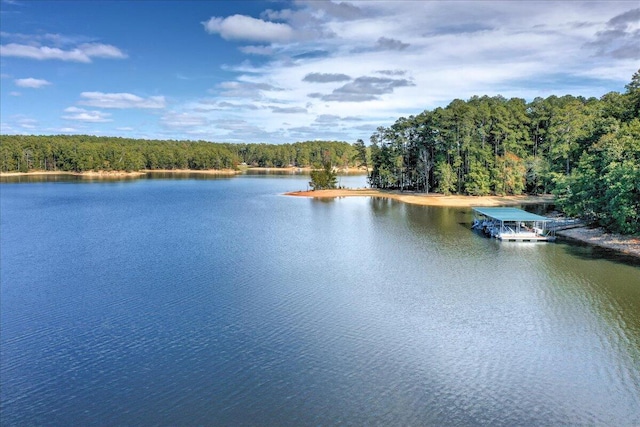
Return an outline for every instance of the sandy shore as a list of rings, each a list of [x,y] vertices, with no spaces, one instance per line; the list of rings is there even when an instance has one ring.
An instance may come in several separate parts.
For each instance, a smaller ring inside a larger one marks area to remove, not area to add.
[[[464,196],[456,195],[446,196],[441,194],[433,193],[427,194],[421,193],[390,191],[385,191],[374,189],[337,189],[333,190],[301,191],[286,193],[286,195],[295,196],[318,198],[353,197],[379,197],[392,199],[407,203],[428,206],[457,207],[488,206],[509,206],[527,204],[533,204],[552,203],[554,199],[552,195],[532,196],[525,195],[511,196]]]
[[[143,176],[148,173],[183,174],[222,175],[226,175],[230,176],[242,173],[246,171],[290,173],[294,174],[301,173],[308,174],[314,169],[307,167],[302,168],[294,167],[275,168],[257,167],[243,167],[240,169],[212,169],[202,170],[180,169],[146,169],[128,172],[124,171],[89,171],[83,172],[61,171],[41,171],[19,172],[0,172],[0,177],[36,176],[49,175],[63,175],[96,178],[133,177]],[[344,174],[367,174],[366,169],[360,168],[340,168],[337,173]]]
[[[230,169],[218,170],[199,170],[177,169],[171,170],[161,169],[155,170],[128,171],[86,171],[82,172],[62,171],[42,171],[20,172],[0,172],[0,177],[38,176],[50,175],[51,176],[74,176],[90,178],[103,178],[107,179],[112,178],[133,178],[143,176],[149,173],[187,174],[220,175],[234,175],[242,172]]]
[[[620,252],[640,258],[640,238],[632,236],[624,236],[612,233],[607,233],[604,229],[600,228],[576,227],[578,228],[569,229],[555,232],[558,236],[567,237],[575,240],[609,249],[615,250]]]
[[[131,177],[137,177],[145,175],[145,172],[137,171],[125,172],[127,171],[90,171],[82,172],[60,171],[32,171],[30,172],[0,172],[0,177],[38,176],[48,175],[53,176],[75,176],[91,178],[108,178]]]
[[[242,170],[250,171],[269,172],[275,171],[278,172],[289,172],[293,174],[297,173],[301,173],[308,174],[315,169],[308,167],[293,167],[295,166],[287,167],[246,167],[241,167]],[[352,167],[348,168],[335,168],[336,172],[340,174],[354,174],[352,175],[361,174],[363,175],[368,173],[367,169],[363,167],[358,168]]]
[[[202,170],[180,169],[145,169],[140,172],[145,173],[156,173],[179,174],[190,174],[213,175],[235,175],[241,173],[241,171],[232,169],[212,169]]]

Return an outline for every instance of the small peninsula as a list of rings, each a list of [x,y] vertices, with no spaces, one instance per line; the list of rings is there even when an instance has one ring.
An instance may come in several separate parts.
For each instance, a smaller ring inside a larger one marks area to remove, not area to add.
[[[554,199],[554,195],[541,195],[537,196],[527,195],[488,196],[445,195],[437,193],[404,192],[375,189],[328,189],[324,190],[287,192],[286,195],[293,196],[319,198],[362,197],[378,197],[396,200],[406,203],[427,206],[456,207],[489,206],[508,206],[528,204],[538,204],[553,203]]]

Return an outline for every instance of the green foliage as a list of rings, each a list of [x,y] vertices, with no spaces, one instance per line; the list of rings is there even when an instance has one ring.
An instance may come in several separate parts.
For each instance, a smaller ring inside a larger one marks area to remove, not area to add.
[[[636,234],[640,233],[640,167],[638,161],[625,160],[620,163],[613,163],[608,165],[608,169],[604,176],[604,180],[607,186],[604,196],[605,207],[602,220],[603,224],[613,231],[617,231],[624,234]]]
[[[492,170],[493,187],[496,194],[505,195],[505,194],[514,195],[520,194],[525,190],[526,174],[526,170],[524,161],[513,153],[508,152],[503,156],[496,157],[495,166]]]
[[[436,191],[445,195],[451,195],[455,191],[457,178],[450,164],[445,161],[440,161],[436,166],[436,174],[437,184]]]
[[[465,189],[467,194],[477,196],[482,196],[490,194],[490,175],[488,170],[478,161],[473,161],[471,165],[469,173],[467,174],[468,178],[465,184]]]
[[[401,117],[389,127],[379,127],[371,137],[371,171],[368,182],[374,187],[428,192],[431,187],[444,194],[455,192],[470,195],[540,193],[557,194],[559,206],[569,215],[580,216],[616,231],[638,234],[640,226],[639,176],[640,126],[638,117],[640,112],[640,69],[633,76],[625,94],[610,92],[599,99],[570,96],[538,98],[529,103],[519,98],[506,99],[500,96],[475,96],[467,101],[456,99],[444,108],[426,110],[415,116]]]
[[[610,230],[626,234],[640,234],[640,118],[624,124],[616,130],[604,135],[583,154],[573,171],[557,188],[559,206],[569,215],[582,217],[605,227]]]
[[[0,170],[4,172],[18,171],[25,172],[34,170],[55,171],[109,171],[113,170],[132,171],[143,169],[190,169],[194,170],[215,169],[232,169],[242,162],[252,166],[273,167],[297,166],[304,167],[321,164],[325,161],[344,166],[355,166],[356,162],[354,159],[357,149],[347,142],[327,141],[310,141],[291,144],[239,144],[213,143],[201,141],[164,141],[76,135],[29,136],[17,135],[1,135],[0,140]]]
[[[636,72],[635,72],[630,83],[625,86],[627,90],[626,95],[629,101],[630,110],[632,117],[640,117],[640,69]]]
[[[309,184],[313,190],[332,189],[336,188],[337,178],[337,174],[333,170],[331,164],[327,162],[324,165],[323,169],[318,169],[311,171],[311,180]]]
[[[359,166],[363,166],[368,167],[368,159],[367,150],[363,140],[359,138],[356,143],[352,144],[355,150],[353,160],[357,162]]]

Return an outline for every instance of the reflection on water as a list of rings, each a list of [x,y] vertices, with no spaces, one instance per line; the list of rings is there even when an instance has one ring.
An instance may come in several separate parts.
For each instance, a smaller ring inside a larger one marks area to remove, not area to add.
[[[170,172],[166,171],[148,172],[146,174],[137,176],[102,176],[70,175],[64,174],[58,175],[54,174],[6,176],[0,176],[0,183],[27,183],[50,182],[96,182],[129,181],[141,179],[174,179],[181,180],[185,179],[196,180],[205,180],[228,179],[235,177],[244,175],[253,176],[268,176],[273,177],[282,176],[309,177],[309,171],[302,169],[282,169],[273,168],[269,169],[247,169],[236,175],[195,172]],[[366,173],[358,171],[356,172],[342,172],[337,175],[337,185],[342,187],[351,188],[353,183],[358,185],[355,187],[366,187]]]
[[[2,176],[0,176],[0,184],[9,183],[31,183],[54,182],[102,182],[131,181],[140,179],[140,176],[104,176],[100,177],[96,176],[88,176],[61,174],[62,175],[50,174],[45,174],[39,175],[34,175]]]
[[[0,194],[1,257],[0,334],[0,424],[5,425],[531,425],[640,425],[640,267],[607,259],[570,244],[501,243],[470,232],[471,213],[468,209],[421,207],[378,198],[340,198],[330,202],[280,195],[305,186],[308,176],[240,176],[229,179],[154,179],[117,183],[3,185]],[[364,178],[353,177],[353,186],[363,186]]]

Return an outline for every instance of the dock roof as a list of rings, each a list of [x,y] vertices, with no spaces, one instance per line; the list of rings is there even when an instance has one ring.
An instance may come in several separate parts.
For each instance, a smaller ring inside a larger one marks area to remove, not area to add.
[[[551,221],[549,218],[524,211],[520,209],[507,207],[478,207],[472,209],[482,215],[501,221]]]

